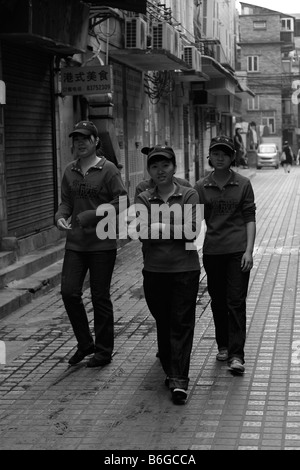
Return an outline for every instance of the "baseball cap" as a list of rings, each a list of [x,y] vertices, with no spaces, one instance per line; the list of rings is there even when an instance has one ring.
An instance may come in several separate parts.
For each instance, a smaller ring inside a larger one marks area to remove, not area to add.
[[[209,147],[209,151],[216,148],[220,148],[222,150],[227,154],[229,149],[232,155],[233,154],[235,150],[234,145],[232,138],[226,136],[220,135],[222,136],[215,137],[211,139],[211,142]]]
[[[156,146],[152,148],[151,148],[148,154],[147,159],[147,165],[153,157],[157,156],[161,156],[174,161],[175,164],[176,160],[176,157],[174,152],[172,148],[167,146]]]
[[[141,153],[145,154],[143,155],[148,155],[150,152],[151,151],[155,148],[153,147],[144,147],[141,149]]]
[[[73,130],[69,135],[69,137],[73,136],[76,134],[91,135],[95,135],[93,136],[98,137],[98,130],[94,123],[91,121],[81,121],[76,124],[75,125]]]

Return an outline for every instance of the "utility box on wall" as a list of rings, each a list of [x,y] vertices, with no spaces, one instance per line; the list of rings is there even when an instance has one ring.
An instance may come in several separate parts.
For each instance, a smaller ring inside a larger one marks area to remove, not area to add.
[[[79,0],[12,0],[8,2],[4,0],[0,0],[0,36],[11,40],[18,41],[25,46],[38,46],[54,52],[70,53],[85,52],[87,44],[89,19],[89,6]]]

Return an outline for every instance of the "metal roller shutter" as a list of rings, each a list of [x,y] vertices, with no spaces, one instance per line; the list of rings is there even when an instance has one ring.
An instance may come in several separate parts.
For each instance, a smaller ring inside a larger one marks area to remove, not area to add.
[[[5,150],[6,182],[7,190],[8,236],[24,237],[52,226],[55,205],[54,150],[51,99],[50,56],[45,53],[13,44],[2,42],[3,78],[6,84],[6,104],[4,110]]]

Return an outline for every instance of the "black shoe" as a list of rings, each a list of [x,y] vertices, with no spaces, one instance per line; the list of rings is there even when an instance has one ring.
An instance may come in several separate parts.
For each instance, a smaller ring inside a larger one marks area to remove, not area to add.
[[[187,397],[187,393],[184,389],[176,388],[172,390],[172,399],[174,404],[181,405],[185,404]]]
[[[216,360],[221,361],[227,361],[228,359],[228,349],[226,348],[219,348],[218,352],[216,356]]]
[[[99,359],[95,356],[92,356],[87,363],[87,367],[91,368],[104,366],[110,363],[111,362],[111,358],[103,358]]]
[[[69,359],[68,363],[71,365],[75,365],[81,362],[85,357],[94,353],[94,346],[92,346],[86,350],[83,351],[78,349],[73,356]]]

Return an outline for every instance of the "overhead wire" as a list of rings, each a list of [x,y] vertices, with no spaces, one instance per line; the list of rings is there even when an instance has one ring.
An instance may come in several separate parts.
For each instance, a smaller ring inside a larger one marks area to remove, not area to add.
[[[156,104],[159,102],[162,97],[167,95],[171,93],[174,89],[174,80],[171,75],[169,71],[163,70],[165,71],[156,71],[151,74],[145,74],[144,78],[145,78],[144,84],[145,92],[149,97],[151,103]]]

